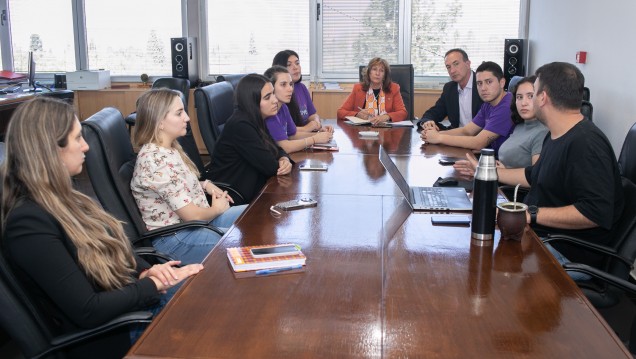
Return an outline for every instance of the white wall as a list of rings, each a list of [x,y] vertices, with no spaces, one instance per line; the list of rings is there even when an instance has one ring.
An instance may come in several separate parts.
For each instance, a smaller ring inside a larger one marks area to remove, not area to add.
[[[636,71],[634,63],[636,59],[636,0],[530,0],[529,31],[529,73],[533,73],[540,65],[554,61],[563,61],[575,63],[576,51],[587,51],[587,64],[577,64],[584,75],[591,94],[591,102],[594,108],[593,120],[609,139],[618,157],[625,135],[636,119]]]

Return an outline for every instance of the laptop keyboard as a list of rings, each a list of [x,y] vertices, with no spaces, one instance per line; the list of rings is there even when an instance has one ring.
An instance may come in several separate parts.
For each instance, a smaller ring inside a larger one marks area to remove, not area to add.
[[[441,188],[432,187],[430,188],[421,188],[419,192],[420,193],[421,201],[420,203],[424,204],[426,207],[437,208],[446,208],[448,205],[448,201]]]

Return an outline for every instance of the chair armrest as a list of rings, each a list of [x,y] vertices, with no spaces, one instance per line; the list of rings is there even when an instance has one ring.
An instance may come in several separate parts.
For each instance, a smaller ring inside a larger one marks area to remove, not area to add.
[[[165,235],[173,233],[182,229],[191,228],[195,228],[200,227],[207,228],[213,231],[222,236],[225,233],[218,228],[214,226],[209,224],[209,222],[201,220],[191,221],[179,223],[155,229],[147,232],[142,235],[140,239],[151,239],[157,236]]]
[[[230,196],[234,199],[240,199],[241,202],[245,202],[243,197],[236,189],[232,188],[229,184],[221,182],[213,182],[216,186],[223,190],[227,191]]]
[[[608,284],[616,287],[624,291],[628,292],[632,294],[636,294],[636,285],[626,280],[619,278],[608,273],[590,266],[584,264],[576,263],[568,263],[563,265],[563,268],[568,272],[575,272],[587,274]]]
[[[159,259],[163,262],[166,262],[175,260],[175,259],[163,253],[159,252],[153,247],[135,247],[134,250],[136,254],[142,257],[152,257],[158,259]]]
[[[52,353],[67,347],[106,333],[121,327],[139,323],[150,323],[152,320],[153,313],[148,311],[137,311],[124,314],[114,319],[95,328],[82,330],[56,337],[51,340],[51,348],[35,357],[33,358],[41,358],[49,356]]]
[[[542,239],[543,243],[558,242],[566,242],[569,244],[571,244],[593,252],[599,253],[620,261],[625,264],[628,268],[633,269],[633,264],[629,260],[617,254],[615,250],[609,247],[582,240],[578,238],[566,235],[559,234],[555,235],[549,234],[547,238]]]
[[[125,119],[126,124],[130,126],[135,126],[136,120],[136,112],[132,112],[134,113],[129,114]]]

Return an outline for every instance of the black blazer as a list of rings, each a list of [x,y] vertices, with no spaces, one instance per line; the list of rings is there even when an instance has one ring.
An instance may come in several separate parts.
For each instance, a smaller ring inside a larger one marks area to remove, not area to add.
[[[424,113],[418,125],[421,125],[424,121],[433,120],[439,124],[442,121],[447,117],[452,125],[448,128],[442,125],[439,127],[446,129],[455,128],[459,127],[459,121],[460,117],[459,108],[459,97],[457,89],[457,83],[453,81],[449,81],[444,86],[440,97],[433,107],[432,107]],[[483,102],[478,93],[476,82],[476,76],[473,71],[472,102],[472,114],[473,118],[476,116]]]
[[[244,197],[244,202],[234,199],[236,205],[249,203],[252,199],[256,197],[269,178],[277,175],[280,157],[290,157],[267,133],[268,139],[263,139],[258,127],[249,118],[247,114],[235,108],[234,113],[226,123],[212,153],[211,180],[226,183],[239,192]],[[264,141],[269,141],[277,149],[275,154]],[[295,163],[290,159],[291,164]]]

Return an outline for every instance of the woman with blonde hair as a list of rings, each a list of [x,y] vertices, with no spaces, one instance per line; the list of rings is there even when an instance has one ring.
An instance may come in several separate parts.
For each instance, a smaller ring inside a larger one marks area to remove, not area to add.
[[[337,116],[338,120],[343,120],[348,116],[355,116],[365,120],[369,120],[375,125],[380,123],[393,121],[398,122],[406,120],[408,114],[400,93],[400,85],[391,81],[390,67],[387,61],[381,58],[377,57],[370,60],[364,71],[363,82],[354,85],[352,92],[337,112]]]
[[[199,263],[178,268],[179,260],[152,266],[135,255],[119,221],[105,212],[89,197],[73,189],[71,177],[81,173],[85,153],[89,148],[82,136],[81,127],[71,105],[48,97],[38,97],[19,106],[13,115],[6,134],[6,157],[2,167],[2,204],[1,208],[3,231],[2,251],[18,279],[38,305],[41,313],[46,313],[53,332],[61,334],[83,328],[95,327],[127,312],[154,307],[157,311],[168,298],[161,298],[161,294],[203,268]],[[113,356],[113,350],[122,356],[131,344],[127,334],[123,337],[119,334],[74,348],[68,355],[79,357]]]
[[[185,134],[189,118],[186,112],[179,92],[171,89],[161,88],[149,91],[140,97],[137,106],[137,120],[134,140],[137,146],[141,146],[130,185],[143,219],[149,230],[186,221],[197,220],[204,220],[223,230],[228,229],[243,211],[245,206],[230,207],[233,199],[208,180],[199,181],[199,174],[196,167],[183,150],[176,139]],[[200,262],[220,239],[219,235],[203,227],[181,229],[177,232],[153,240],[153,246],[160,251],[171,255],[187,263]],[[211,205],[207,202],[206,193],[212,197]]]

